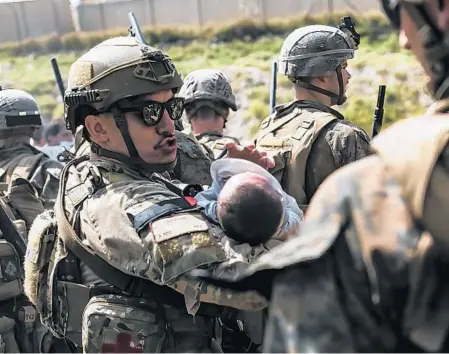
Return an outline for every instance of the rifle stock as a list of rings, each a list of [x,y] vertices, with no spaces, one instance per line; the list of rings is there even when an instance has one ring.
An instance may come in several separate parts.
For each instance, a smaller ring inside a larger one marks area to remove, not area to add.
[[[384,112],[384,104],[385,100],[386,86],[384,85],[380,85],[379,88],[378,95],[377,104],[375,108],[373,120],[372,137],[374,138],[381,130],[383,122]]]

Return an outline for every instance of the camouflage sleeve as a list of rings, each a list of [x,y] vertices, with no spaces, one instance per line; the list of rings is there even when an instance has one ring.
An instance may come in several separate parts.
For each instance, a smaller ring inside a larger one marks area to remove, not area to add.
[[[338,168],[367,156],[374,152],[371,146],[370,139],[364,130],[353,124],[347,121],[338,121],[332,128],[326,132],[325,137],[334,157],[335,166]]]
[[[212,225],[197,211],[188,211],[180,213],[161,213],[161,208],[167,209],[171,200],[180,198],[156,183],[140,181],[135,183],[111,185],[108,191],[86,201],[89,205],[81,211],[82,230],[90,247],[110,264],[128,274],[144,278],[160,285],[169,286],[185,296],[187,310],[194,314],[202,301],[224,306],[230,306],[238,309],[259,310],[266,307],[266,301],[256,294],[237,294],[190,280],[184,276],[193,269],[213,268],[218,264],[230,262],[233,256],[220,242],[220,229]]]
[[[411,222],[404,200],[393,179],[386,176],[378,158],[373,156],[343,168],[328,178],[318,190],[310,204],[302,231],[302,235],[279,247],[276,254],[276,267],[285,269],[275,278],[264,352],[395,352],[400,344],[398,332],[403,324],[403,313],[410,283],[410,265],[416,252],[416,240],[419,234]]]

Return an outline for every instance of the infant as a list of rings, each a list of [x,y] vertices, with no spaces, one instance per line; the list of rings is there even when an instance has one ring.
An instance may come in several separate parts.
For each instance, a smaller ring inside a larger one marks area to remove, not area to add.
[[[224,158],[214,162],[211,167],[211,173],[213,181],[211,188],[199,193],[195,197],[199,206],[204,208],[203,213],[210,220],[220,225],[228,237],[239,243],[247,243],[252,246],[266,243],[269,239],[285,240],[291,236],[295,236],[299,231],[300,225],[303,219],[303,215],[294,198],[285,193],[276,179],[268,171],[253,163],[242,159]]]

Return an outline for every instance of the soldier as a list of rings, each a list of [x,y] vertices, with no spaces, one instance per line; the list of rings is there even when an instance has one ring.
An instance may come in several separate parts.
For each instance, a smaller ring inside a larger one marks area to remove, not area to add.
[[[211,224],[201,215],[192,198],[184,197],[179,188],[165,177],[175,164],[177,148],[174,121],[182,118],[184,99],[175,95],[182,84],[182,80],[170,58],[159,50],[142,44],[131,37],[117,37],[104,41],[86,53],[70,67],[69,87],[65,97],[67,123],[73,133],[82,126],[91,146],[91,153],[67,163],[61,175],[61,184],[55,208],[55,218],[49,213],[35,222],[31,231],[25,265],[25,292],[39,310],[43,322],[55,335],[66,339],[85,352],[124,352],[128,351],[161,352],[202,352],[219,351],[222,337],[219,318],[233,319],[238,309],[259,311],[267,305],[264,299],[254,293],[234,294],[190,281],[183,275],[192,268],[214,266],[234,260],[239,255],[219,242],[225,236],[220,228]],[[269,160],[257,151],[247,149],[236,155],[270,167]],[[233,341],[235,351],[244,350],[238,340]]]
[[[43,153],[30,145],[31,137],[36,129],[42,125],[39,106],[33,97],[29,94],[23,91],[14,89],[5,89],[0,91],[0,115],[3,119],[0,128],[0,182],[9,184],[13,178],[19,177],[27,180],[33,185],[44,202],[44,206],[48,208],[52,206],[58,190],[59,176],[62,167],[60,163],[51,159]]]
[[[178,147],[176,164],[170,173],[171,178],[179,181],[184,184],[191,185],[210,186],[212,182],[212,178],[210,173],[210,169],[212,161],[208,153],[204,150],[202,146],[191,133],[187,133],[180,131],[175,131],[175,135]],[[75,143],[72,152],[75,156],[81,156],[90,153],[90,144],[83,136],[83,127],[79,127],[75,135]]]
[[[323,183],[313,199],[300,236],[291,240],[260,259],[248,272],[253,277],[243,278],[233,286],[240,289],[256,288],[272,301],[269,323],[266,329],[264,352],[449,352],[449,308],[447,304],[449,285],[447,274],[449,244],[448,240],[449,184],[449,90],[448,44],[446,40],[449,30],[449,3],[435,0],[402,0],[391,2],[383,1],[386,11],[400,28],[401,45],[412,50],[430,78],[429,86],[437,102],[424,117],[402,120],[376,137],[372,143],[377,154],[339,170]]]
[[[237,109],[235,98],[230,83],[222,72],[214,69],[202,69],[191,72],[186,78],[183,86],[181,89],[180,96],[184,97],[186,106],[185,109],[187,121],[189,127],[199,142],[203,144],[210,154],[213,159],[219,158],[225,148],[227,143],[232,142],[239,144],[238,139],[223,134],[225,129],[230,110],[236,111]]]
[[[351,76],[347,70],[348,60],[353,58],[357,43],[340,29],[328,26],[314,25],[297,29],[286,38],[281,49],[279,60],[279,71],[295,84],[296,100],[288,104],[277,106],[274,114],[263,120],[256,136],[256,146],[274,158],[277,164],[272,172],[287,193],[295,198],[299,206],[305,209],[316,190],[326,177],[338,168],[363,157],[371,153],[369,137],[361,128],[349,122],[338,112],[330,107],[334,105],[342,105],[347,99],[345,92]]]

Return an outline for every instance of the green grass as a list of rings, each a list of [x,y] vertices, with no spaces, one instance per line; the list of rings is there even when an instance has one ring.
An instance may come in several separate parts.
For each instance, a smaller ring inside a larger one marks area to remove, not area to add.
[[[372,34],[362,39],[362,43],[354,59],[349,62],[349,70],[353,75],[347,93],[349,98],[347,103],[339,108],[348,119],[368,130],[371,129],[374,107],[377,97],[377,88],[379,84],[387,84],[387,100],[385,108],[385,127],[399,119],[422,113],[430,101],[424,90],[426,82],[418,64],[411,53],[399,50],[397,35],[390,32],[379,32],[375,38]],[[259,36],[254,40],[249,41],[241,39],[230,41],[212,42],[208,40],[194,40],[188,44],[160,44],[162,48],[172,57],[178,69],[185,77],[190,71],[202,68],[221,68],[232,81],[232,85],[240,103],[240,110],[229,119],[239,119],[249,135],[254,134],[261,120],[268,115],[270,69],[272,60],[278,53],[285,35],[271,35]],[[33,54],[13,56],[0,48],[0,81],[3,87],[14,87],[29,91],[36,97],[45,116],[52,118],[60,118],[63,112],[62,105],[54,79],[50,62],[51,54]],[[62,51],[54,54],[58,60],[63,77],[67,78],[70,64],[83,52],[77,51]],[[290,82],[279,74],[278,79],[277,102],[282,103],[293,99],[293,93]]]

